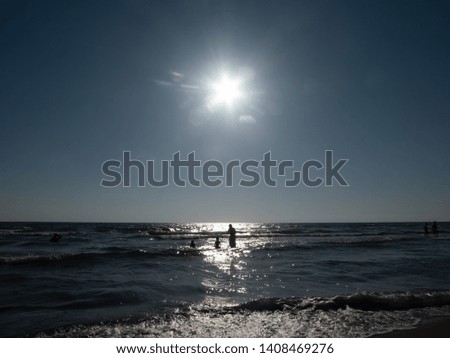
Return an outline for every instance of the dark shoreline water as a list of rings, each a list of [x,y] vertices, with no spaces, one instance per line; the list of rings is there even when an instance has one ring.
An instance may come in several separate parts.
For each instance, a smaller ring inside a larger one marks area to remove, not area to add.
[[[229,250],[227,242],[227,223],[154,224],[106,223],[0,223],[0,280],[3,289],[0,294],[0,337],[38,336],[225,337],[366,337],[414,327],[422,320],[450,315],[450,223],[439,223],[440,236],[436,239],[422,235],[423,223],[404,223],[268,224],[242,223],[234,225],[238,232],[238,248]],[[50,242],[51,235],[56,232],[63,235],[59,243]],[[221,237],[222,249],[215,249],[213,244],[216,236]],[[196,242],[196,250],[187,247],[191,239]]]
[[[372,336],[372,338],[450,338],[450,316],[441,316],[422,320],[416,327],[410,329],[398,330],[392,331],[384,334],[376,335]]]

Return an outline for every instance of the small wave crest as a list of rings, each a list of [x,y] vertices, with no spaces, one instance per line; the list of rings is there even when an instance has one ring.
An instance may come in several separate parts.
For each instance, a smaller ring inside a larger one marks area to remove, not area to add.
[[[408,310],[417,308],[438,307],[450,305],[450,292],[428,292],[426,293],[406,293],[392,294],[370,293],[358,293],[346,296],[337,296],[330,298],[319,298],[315,297],[309,298],[292,298],[282,299],[274,298],[251,301],[231,308],[231,310],[267,311],[288,310],[294,311],[299,310],[310,309],[326,311],[344,309],[350,308],[365,311],[395,311]]]
[[[145,250],[128,250],[120,248],[109,248],[109,250],[105,252],[66,253],[59,253],[43,255],[4,256],[0,256],[0,264],[13,265],[48,265],[59,264],[74,265],[99,262],[105,260],[132,259],[143,259],[145,260],[153,258],[176,257],[197,256],[201,255],[204,250],[192,249],[175,249],[149,252]]]

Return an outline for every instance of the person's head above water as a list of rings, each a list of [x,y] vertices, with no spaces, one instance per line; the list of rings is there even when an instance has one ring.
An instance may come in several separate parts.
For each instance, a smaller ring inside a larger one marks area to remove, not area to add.
[[[232,226],[232,224],[229,224],[230,229]]]

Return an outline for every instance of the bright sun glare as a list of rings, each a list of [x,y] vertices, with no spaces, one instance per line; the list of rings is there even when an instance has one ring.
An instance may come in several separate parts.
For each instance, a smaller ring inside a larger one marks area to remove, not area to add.
[[[212,86],[213,92],[212,98],[209,102],[209,107],[212,108],[222,105],[224,105],[230,108],[243,96],[242,91],[240,87],[240,82],[238,79],[234,79],[230,78],[227,74],[223,74],[218,81]]]

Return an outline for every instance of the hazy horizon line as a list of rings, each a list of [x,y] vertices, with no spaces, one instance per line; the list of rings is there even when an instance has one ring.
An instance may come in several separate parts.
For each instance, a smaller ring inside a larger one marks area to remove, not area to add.
[[[270,221],[265,222],[263,221],[259,222],[255,221],[201,221],[171,222],[167,221],[155,222],[126,221],[25,221],[21,220],[13,221],[0,221],[0,224],[9,223],[47,223],[56,224],[60,223],[81,224],[230,224],[228,223],[237,224],[249,223],[254,224],[365,224],[388,223],[423,223],[436,221],[442,223],[450,223],[450,221],[434,220],[408,221],[308,221],[310,222],[302,221]]]

